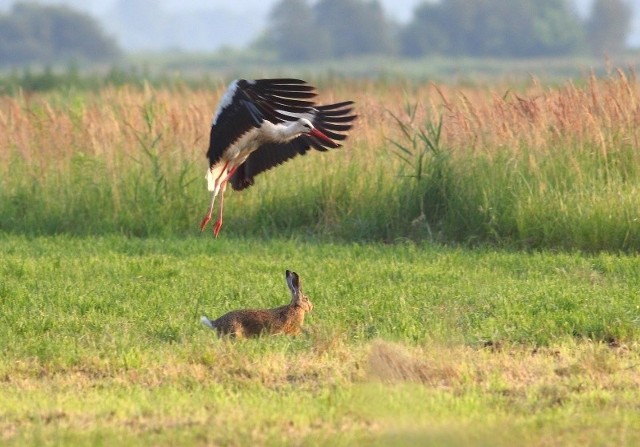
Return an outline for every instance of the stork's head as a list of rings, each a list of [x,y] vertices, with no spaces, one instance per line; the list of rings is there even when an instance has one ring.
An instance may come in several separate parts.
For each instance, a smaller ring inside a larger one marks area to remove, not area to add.
[[[296,131],[300,134],[305,134],[310,135],[319,139],[331,145],[332,146],[336,144],[333,141],[323,133],[314,127],[314,126],[310,120],[306,118],[299,118],[294,124]]]

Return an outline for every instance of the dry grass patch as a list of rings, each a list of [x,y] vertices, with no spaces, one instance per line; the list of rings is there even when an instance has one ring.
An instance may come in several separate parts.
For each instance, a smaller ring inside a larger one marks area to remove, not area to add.
[[[410,348],[403,345],[377,340],[371,345],[368,360],[368,373],[370,378],[387,383],[415,382],[426,386],[459,392],[461,388],[478,388],[486,390],[515,394],[557,385],[570,386],[574,383],[585,383],[578,388],[616,391],[622,388],[632,392],[640,387],[640,355],[637,348],[608,346],[600,343],[582,342],[559,348],[529,348],[518,346],[507,348],[474,348],[467,346],[431,346]]]
[[[119,440],[145,439],[153,443],[192,442],[196,444],[278,444],[282,442],[355,442],[359,444],[429,442],[463,445],[467,442],[507,445],[519,438],[526,445],[542,445],[560,440],[570,445],[585,440],[579,433],[586,429],[600,440],[599,423],[616,435],[609,438],[617,443],[636,419],[622,415],[638,410],[640,382],[640,357],[637,347],[613,348],[590,341],[535,350],[521,346],[484,348],[431,343],[415,347],[381,340],[355,345],[340,337],[326,350],[326,334],[313,334],[292,350],[285,341],[268,339],[240,342],[198,341],[197,349],[182,347],[158,353],[166,362],[143,358],[136,369],[114,369],[94,364],[54,370],[35,363],[6,370],[0,390],[5,405],[0,418],[0,431],[5,442],[28,441],[24,433],[39,433],[54,437],[67,432],[86,440],[96,435]],[[574,421],[575,411],[583,415]]]
[[[386,138],[398,136],[391,114],[404,117],[410,105],[412,120],[419,126],[443,116],[443,142],[447,147],[491,153],[497,148],[526,149],[547,154],[552,153],[569,141],[576,142],[578,147],[596,143],[604,153],[614,150],[619,142],[638,143],[640,118],[640,89],[635,73],[617,69],[605,78],[590,77],[583,83],[568,82],[562,86],[546,86],[534,79],[527,85],[491,84],[484,86],[454,86],[445,84],[383,83],[372,81],[341,81],[322,87],[319,102],[335,101],[348,97],[355,100],[359,118],[349,141],[349,149],[341,160],[351,162],[355,153],[358,161],[374,165],[380,153],[388,153]],[[0,97],[0,134],[7,136],[0,143],[0,160],[8,162],[15,154],[29,163],[38,175],[65,165],[78,153],[95,156],[104,162],[109,174],[116,175],[122,164],[142,159],[144,147],[176,160],[206,165],[204,158],[212,113],[225,88],[222,82],[216,90],[154,88],[147,85],[144,89],[128,86],[66,95],[59,92]]]

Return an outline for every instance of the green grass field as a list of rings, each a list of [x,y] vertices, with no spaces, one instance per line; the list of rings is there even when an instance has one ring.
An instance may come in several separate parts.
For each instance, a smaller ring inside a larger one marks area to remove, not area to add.
[[[416,244],[372,245],[225,238],[133,239],[122,237],[30,237],[0,235],[0,295],[2,306],[0,378],[0,435],[3,445],[213,444],[398,445],[636,445],[640,440],[640,355],[637,347],[640,333],[640,258],[625,255],[475,250]],[[290,299],[283,276],[286,268],[297,270],[315,307],[306,320],[307,334],[295,338],[275,337],[236,342],[220,341],[197,321],[202,313],[214,317],[236,307],[274,307]]]

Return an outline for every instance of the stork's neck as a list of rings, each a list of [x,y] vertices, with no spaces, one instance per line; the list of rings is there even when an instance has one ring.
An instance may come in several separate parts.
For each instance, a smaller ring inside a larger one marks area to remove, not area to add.
[[[287,142],[297,137],[303,133],[304,128],[300,125],[298,121],[290,122],[272,124],[266,129],[269,135],[270,139],[274,142]]]

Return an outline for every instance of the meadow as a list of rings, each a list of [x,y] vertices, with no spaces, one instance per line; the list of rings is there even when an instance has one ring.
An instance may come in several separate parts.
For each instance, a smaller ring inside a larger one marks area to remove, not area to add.
[[[288,240],[123,238],[119,237],[4,237],[0,240],[3,308],[0,335],[4,347],[0,363],[0,431],[4,445],[212,444],[217,445],[389,445],[514,445],[635,445],[638,441],[640,382],[638,343],[640,261],[634,256],[541,253],[527,254],[409,244],[383,245],[332,244]],[[296,268],[315,307],[306,320],[306,333],[296,338],[274,337],[238,342],[220,342],[198,322],[200,315],[216,315],[237,307],[272,307],[287,301],[284,268]]]
[[[5,445],[252,445],[558,445],[636,445],[640,440],[640,305],[639,154],[637,148],[640,90],[633,71],[613,70],[603,77],[590,76],[559,84],[536,81],[448,84],[406,80],[311,79],[320,88],[322,102],[355,99],[359,118],[344,148],[324,154],[312,153],[257,177],[255,186],[238,194],[227,190],[224,227],[218,239],[197,229],[208,202],[204,179],[209,126],[214,107],[227,83],[222,78],[202,85],[137,83],[91,89],[64,88],[42,93],[20,91],[0,97],[0,303],[3,323],[0,327],[0,438]],[[216,316],[237,307],[273,307],[288,301],[284,269],[297,270],[314,305],[303,335],[224,343],[199,324],[200,315]]]

